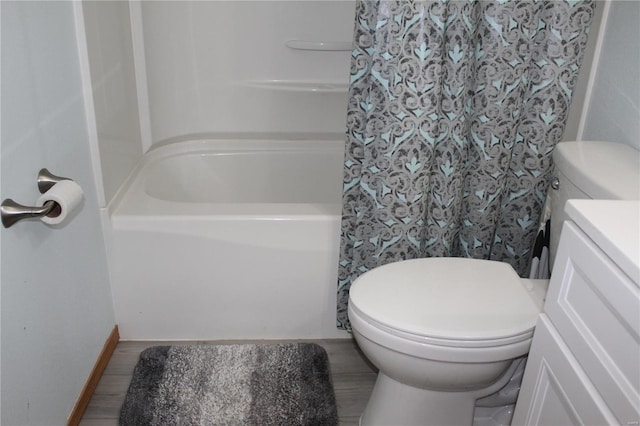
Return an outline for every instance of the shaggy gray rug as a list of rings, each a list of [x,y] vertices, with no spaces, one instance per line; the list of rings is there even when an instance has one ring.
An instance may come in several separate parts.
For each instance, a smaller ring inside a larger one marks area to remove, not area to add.
[[[331,380],[327,355],[323,348],[315,344],[293,343],[291,344],[160,346],[149,348],[142,352],[120,413],[120,425],[155,425],[159,426],[186,425],[338,425],[337,412]]]

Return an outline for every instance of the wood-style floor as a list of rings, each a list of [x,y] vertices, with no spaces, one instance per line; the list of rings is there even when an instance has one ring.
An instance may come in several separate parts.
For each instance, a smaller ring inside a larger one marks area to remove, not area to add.
[[[329,357],[331,371],[337,403],[340,425],[345,426],[358,425],[358,419],[366,404],[376,379],[376,370],[364,357],[353,340],[344,339],[342,340],[313,340],[305,341],[316,343],[324,347]],[[151,346],[173,344],[192,344],[197,342],[146,342],[120,342],[117,347],[98,385],[80,424],[82,426],[116,426],[118,422],[119,411],[125,397],[133,371],[141,351]],[[196,343],[217,344],[243,343],[236,341],[219,341],[214,342],[198,342]]]

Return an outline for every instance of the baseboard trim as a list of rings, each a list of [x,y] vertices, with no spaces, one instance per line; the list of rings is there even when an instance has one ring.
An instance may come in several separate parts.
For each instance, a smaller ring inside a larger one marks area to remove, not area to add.
[[[119,341],[119,332],[116,324],[108,337],[88,378],[68,418],[67,426],[78,426],[90,401],[104,371]]]

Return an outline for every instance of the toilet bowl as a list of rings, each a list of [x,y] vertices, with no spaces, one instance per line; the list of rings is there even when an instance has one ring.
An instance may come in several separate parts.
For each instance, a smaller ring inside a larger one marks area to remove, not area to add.
[[[354,336],[363,353],[380,371],[373,393],[361,418],[361,425],[472,425],[475,400],[499,390],[511,376],[506,373],[514,360],[528,352],[537,317],[542,307],[547,282],[543,280],[526,280],[519,278],[510,265],[499,262],[457,258],[430,258],[403,261],[379,267],[359,277],[352,285],[348,310]]]

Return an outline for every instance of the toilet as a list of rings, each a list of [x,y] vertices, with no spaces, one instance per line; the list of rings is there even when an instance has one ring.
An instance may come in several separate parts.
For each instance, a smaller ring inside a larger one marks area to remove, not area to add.
[[[499,390],[510,380],[516,360],[528,353],[536,322],[544,302],[548,280],[521,279],[510,265],[502,262],[461,258],[427,258],[401,261],[375,268],[356,279],[350,289],[348,311],[354,337],[363,353],[379,370],[377,380],[360,422],[361,426],[378,425],[473,425],[475,401]],[[563,142],[557,145],[554,155],[557,177],[551,197],[553,215],[550,253],[553,260],[564,215],[564,202],[572,198],[617,199],[640,199],[640,152],[627,145],[604,142]]]

